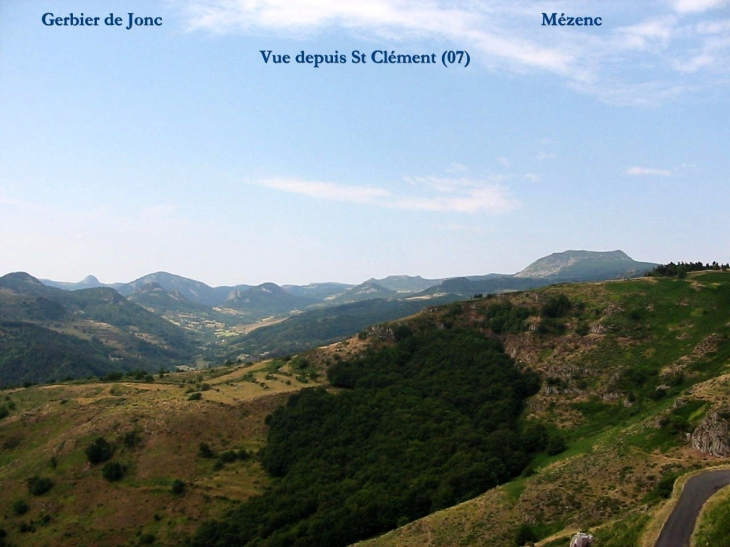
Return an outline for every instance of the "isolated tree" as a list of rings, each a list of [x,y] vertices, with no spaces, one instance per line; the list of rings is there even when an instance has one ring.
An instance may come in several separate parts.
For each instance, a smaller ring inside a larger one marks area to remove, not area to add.
[[[114,452],[113,448],[102,436],[96,439],[87,447],[85,451],[88,461],[92,464],[102,463],[108,461],[112,456]]]
[[[102,469],[102,474],[105,479],[110,482],[120,481],[124,476],[126,472],[127,468],[122,464],[118,462],[107,462]]]

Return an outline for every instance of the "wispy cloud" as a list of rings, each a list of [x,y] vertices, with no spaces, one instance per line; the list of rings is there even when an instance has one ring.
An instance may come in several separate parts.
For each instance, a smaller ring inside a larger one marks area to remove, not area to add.
[[[398,47],[424,40],[436,40],[451,48],[469,50],[481,66],[493,70],[521,73],[547,73],[561,78],[572,88],[613,104],[654,105],[673,100],[680,95],[716,85],[729,85],[730,78],[716,78],[718,71],[729,76],[730,29],[717,22],[717,9],[730,4],[730,0],[674,0],[643,5],[634,3],[590,3],[568,0],[559,7],[567,15],[602,16],[603,24],[599,27],[547,28],[542,26],[542,10],[551,8],[525,0],[492,0],[488,2],[432,0],[264,0],[177,0],[183,7],[188,29],[221,33],[242,32],[304,37],[335,30],[348,32],[359,39],[382,43],[383,39]]]
[[[482,213],[501,214],[512,210],[520,205],[519,201],[511,197],[507,188],[491,180],[484,180],[465,178],[431,177],[409,177],[405,179],[411,191],[398,193],[383,188],[372,186],[356,186],[339,184],[330,182],[310,181],[293,178],[289,179],[282,178],[261,180],[252,183],[265,187],[322,200],[374,205],[382,208],[445,213],[464,213],[469,214]]]
[[[555,153],[542,151],[537,154],[536,159],[539,161],[543,161],[556,158],[556,157]]]
[[[726,0],[675,0],[673,3],[675,10],[681,13],[692,13],[703,12],[712,9],[720,8],[729,4],[730,4],[730,1]]]
[[[491,187],[475,188],[467,191],[464,195],[456,196],[445,196],[425,197],[409,196],[397,198],[389,202],[387,206],[398,209],[440,212],[474,213],[485,212],[498,214],[510,211],[517,207],[519,203],[510,197],[504,188],[499,186],[489,186]]]
[[[372,203],[382,198],[386,198],[391,195],[389,191],[379,188],[371,187],[340,185],[328,182],[310,181],[295,179],[268,179],[257,181],[260,185],[275,189],[320,199],[335,201],[358,203]]]
[[[501,30],[499,25],[490,24],[491,19],[504,17],[506,4],[500,1],[488,6],[467,1],[447,2],[440,0],[426,2],[410,0],[303,0],[193,0],[186,3],[190,29],[206,29],[218,32],[261,29],[292,34],[307,34],[338,27],[389,39],[428,38],[436,37],[470,44],[484,53],[528,67],[540,68],[561,73],[567,72],[572,61],[571,56],[558,47],[547,47]]]
[[[626,175],[635,176],[657,176],[668,177],[672,176],[672,171],[668,169],[647,168],[645,167],[634,166],[626,170],[625,173]]]

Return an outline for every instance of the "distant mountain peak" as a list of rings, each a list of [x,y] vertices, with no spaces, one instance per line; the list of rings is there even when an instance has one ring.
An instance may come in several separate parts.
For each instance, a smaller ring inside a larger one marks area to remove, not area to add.
[[[579,250],[569,250],[564,252],[554,253],[537,260],[515,275],[517,277],[541,279],[550,278],[591,278],[591,272],[603,275],[603,278],[620,277],[624,274],[634,274],[642,269],[649,269],[654,265],[649,263],[636,262],[624,252],[620,250],[602,252]]]
[[[1,279],[9,281],[26,283],[30,283],[36,285],[43,285],[38,279],[29,274],[25,272],[15,272],[4,275]]]
[[[371,278],[364,283],[373,283],[384,289],[401,293],[410,293],[422,291],[438,284],[444,280],[437,280],[425,279],[419,275],[415,276],[403,275],[392,275],[381,279]]]
[[[54,291],[54,289],[47,287],[39,280],[26,272],[14,272],[0,277],[0,288],[13,293],[18,294],[32,296],[45,296]]]

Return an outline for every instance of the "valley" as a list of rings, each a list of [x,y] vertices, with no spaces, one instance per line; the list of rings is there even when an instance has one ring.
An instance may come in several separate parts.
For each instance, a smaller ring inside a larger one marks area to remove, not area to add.
[[[327,309],[305,311],[247,332],[243,339],[271,331],[288,347],[276,358],[250,359],[238,337],[212,365],[176,372],[156,368],[109,371],[98,377],[13,386],[0,392],[0,504],[6,508],[2,528],[8,545],[256,545],[452,546],[470,545],[566,547],[575,531],[591,532],[601,546],[653,546],[686,478],[704,470],[728,468],[730,417],[730,273],[717,269],[626,280],[552,284],[526,290],[429,301],[424,307],[406,308],[408,300],[386,300],[395,316],[368,323],[379,300],[347,303],[331,321]],[[57,297],[26,278],[15,279],[39,294],[2,293],[14,320],[28,328],[79,334],[99,318],[95,297]],[[704,537],[717,537],[730,504],[714,497],[697,530]],[[109,462],[91,463],[87,450],[100,437],[112,447]],[[294,332],[314,325],[322,330],[318,344],[296,346]],[[117,317],[109,332],[145,333]],[[142,340],[164,347],[164,332]],[[122,476],[105,479],[110,461]],[[51,314],[54,322],[37,323]],[[49,490],[37,493],[46,480]]]

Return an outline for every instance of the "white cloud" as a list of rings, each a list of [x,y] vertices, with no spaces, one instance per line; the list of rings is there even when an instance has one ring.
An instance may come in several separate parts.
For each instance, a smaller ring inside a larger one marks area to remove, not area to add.
[[[452,212],[473,214],[478,212],[503,213],[513,210],[520,205],[518,201],[510,198],[505,188],[498,186],[478,188],[467,191],[465,195],[453,196],[419,197],[411,196],[398,198],[390,202],[388,206],[397,209],[414,210],[438,212]]]
[[[722,7],[730,3],[728,0],[675,0],[673,3],[676,11],[682,13],[692,13],[701,12]]]
[[[432,0],[427,2],[411,0],[305,0],[194,0],[186,3],[189,30],[204,29],[219,33],[240,30],[249,31],[257,29],[293,34],[306,34],[337,27],[388,39],[429,38],[445,39],[458,44],[465,44],[496,61],[514,63],[518,69],[536,68],[564,74],[569,72],[573,57],[558,45],[542,45],[530,39],[511,33],[500,21],[515,15],[515,6],[508,2],[476,3],[466,0],[451,2]],[[540,12],[532,9],[531,14],[536,26],[540,25]]]
[[[404,180],[410,185],[412,192],[398,194],[380,187],[343,185],[330,182],[309,181],[298,179],[267,179],[253,183],[270,188],[323,200],[375,205],[384,208],[419,211],[464,213],[471,214],[482,212],[498,214],[508,212],[519,206],[519,202],[511,197],[505,187],[491,180],[482,180],[466,178],[428,177],[408,177]]]
[[[387,40],[387,47],[403,47],[425,40],[434,41],[441,47],[468,50],[477,65],[495,70],[523,73],[541,72],[558,76],[571,88],[609,103],[651,106],[674,100],[682,94],[721,84],[727,87],[730,78],[716,79],[717,71],[730,76],[730,63],[726,63],[728,45],[718,45],[718,33],[728,33],[712,10],[727,5],[730,0],[677,0],[649,4],[564,2],[559,9],[569,15],[602,16],[603,24],[599,27],[542,27],[542,10],[552,9],[529,0],[491,0],[487,3],[468,0],[321,0],[177,0],[184,8],[188,29],[224,33],[238,32],[303,37],[339,30],[381,46]]]
[[[667,169],[662,169],[650,168],[635,166],[626,170],[625,174],[632,176],[658,176],[667,177],[672,176],[672,171]]]
[[[715,57],[706,53],[702,53],[683,60],[677,60],[673,62],[673,66],[680,72],[693,73],[713,65],[716,61]]]
[[[706,34],[717,34],[726,33],[730,31],[730,19],[725,19],[723,20],[717,20],[702,22],[697,25],[696,28],[699,33]]]
[[[321,199],[336,201],[358,203],[372,203],[379,198],[389,197],[390,192],[381,188],[357,186],[340,185],[328,182],[308,181],[297,179],[269,179],[256,182],[258,184],[271,188]]]
[[[644,50],[653,48],[660,49],[667,45],[675,34],[676,17],[667,17],[660,19],[647,20],[634,25],[619,28],[616,32],[620,45],[628,49],[633,49]]]

